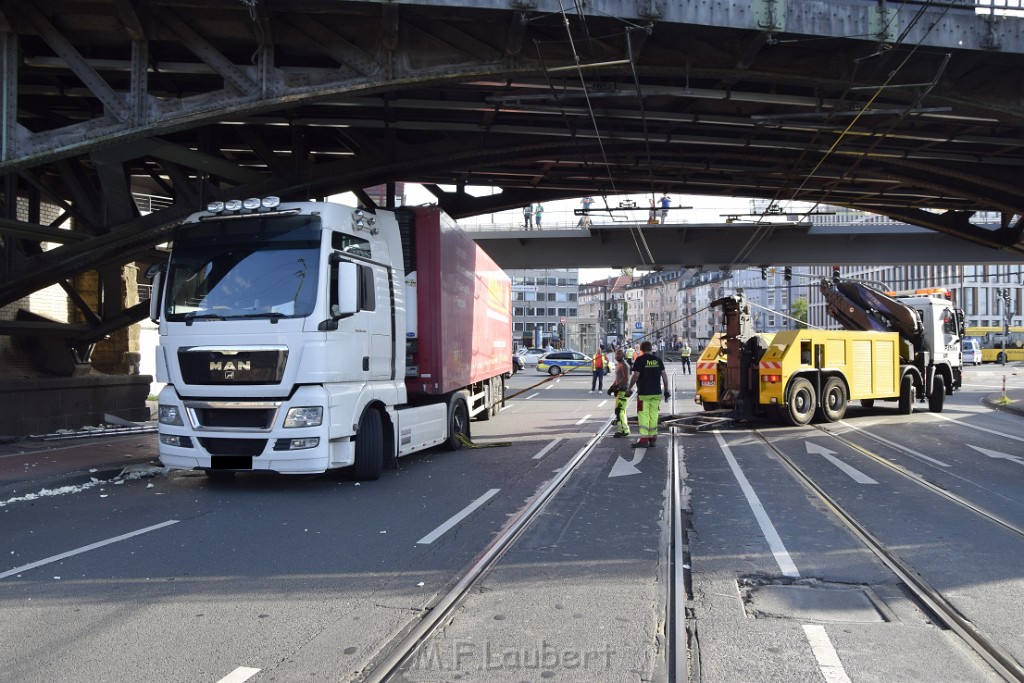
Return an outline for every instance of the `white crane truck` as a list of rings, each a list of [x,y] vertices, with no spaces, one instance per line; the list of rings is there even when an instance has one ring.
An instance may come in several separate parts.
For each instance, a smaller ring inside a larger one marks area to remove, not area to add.
[[[168,264],[155,270],[151,317],[159,322],[157,380],[167,383],[158,396],[159,456],[165,467],[204,470],[211,474],[264,469],[281,473],[317,473],[347,467],[356,479],[376,479],[398,457],[438,445],[458,450],[469,439],[471,418],[485,420],[497,414],[504,397],[504,374],[511,371],[510,278],[434,206],[376,212],[325,202],[280,203],[276,198],[211,203],[207,211],[193,214],[176,231]]]

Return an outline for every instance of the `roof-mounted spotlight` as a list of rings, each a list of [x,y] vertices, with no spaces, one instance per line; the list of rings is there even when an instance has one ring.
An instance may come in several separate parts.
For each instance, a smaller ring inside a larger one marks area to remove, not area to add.
[[[224,201],[212,201],[207,206],[207,211],[211,213],[219,213],[223,211],[225,207]]]

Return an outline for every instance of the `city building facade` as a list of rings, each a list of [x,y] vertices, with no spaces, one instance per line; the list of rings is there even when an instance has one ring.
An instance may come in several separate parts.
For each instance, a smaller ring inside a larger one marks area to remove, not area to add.
[[[579,316],[578,303],[579,286],[577,269],[524,269],[506,271],[511,279],[514,347],[561,347],[566,346],[567,323]]]

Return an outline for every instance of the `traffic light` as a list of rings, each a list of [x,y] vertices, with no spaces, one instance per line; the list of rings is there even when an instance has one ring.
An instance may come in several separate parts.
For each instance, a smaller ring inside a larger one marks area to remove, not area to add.
[[[792,279],[792,268],[788,266],[784,268],[784,280],[789,283]]]
[[[840,267],[836,264],[833,268],[832,275],[833,281],[839,282],[840,277]]]
[[[762,280],[767,280],[767,267],[763,267],[759,270],[761,270],[761,274]]]

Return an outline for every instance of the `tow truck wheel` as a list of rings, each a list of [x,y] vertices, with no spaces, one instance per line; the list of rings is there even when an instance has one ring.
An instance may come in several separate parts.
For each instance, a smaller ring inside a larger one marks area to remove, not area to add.
[[[470,432],[469,421],[470,423],[469,412],[465,399],[460,397],[455,397],[452,401],[449,411],[449,418],[448,437],[445,444],[448,449],[454,451],[461,449],[464,445],[462,439],[469,440]]]
[[[354,463],[352,469],[352,477],[359,481],[375,480],[380,477],[383,463],[383,429],[380,413],[374,409],[367,409],[360,420],[355,442]]]
[[[928,399],[929,407],[930,412],[941,413],[943,409],[945,393],[946,394],[944,376],[937,374],[933,379],[933,390]]]
[[[806,378],[797,378],[791,385],[788,399],[782,411],[784,420],[792,425],[799,426],[808,424],[812,419],[816,410],[816,398],[813,386]]]
[[[821,404],[819,408],[819,414],[822,420],[829,422],[836,422],[843,419],[845,412],[848,403],[845,388],[842,381],[836,377],[832,377],[827,380],[822,391]]]
[[[903,377],[901,381],[898,402],[898,413],[904,415],[910,415],[913,411],[913,378],[908,374]]]

